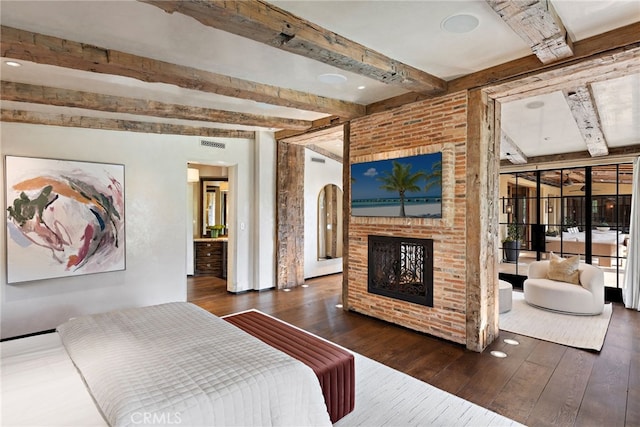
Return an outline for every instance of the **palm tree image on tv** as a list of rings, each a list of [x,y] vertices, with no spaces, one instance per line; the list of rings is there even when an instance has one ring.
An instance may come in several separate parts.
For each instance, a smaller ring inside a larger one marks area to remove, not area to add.
[[[442,198],[442,153],[432,153],[423,155],[361,163],[351,164],[351,216],[419,217],[428,218],[441,218],[442,214],[441,204]]]
[[[436,161],[432,166],[431,170],[425,177],[426,182],[425,187],[425,192],[428,192],[432,188],[441,185],[442,179],[442,166],[441,161]]]
[[[412,164],[402,164],[396,161],[393,161],[393,168],[391,173],[385,171],[383,176],[377,179],[383,183],[380,188],[391,192],[396,191],[398,192],[400,200],[400,217],[406,217],[405,208],[405,196],[406,192],[419,192],[421,187],[416,183],[424,177],[424,173],[422,172],[411,173]]]

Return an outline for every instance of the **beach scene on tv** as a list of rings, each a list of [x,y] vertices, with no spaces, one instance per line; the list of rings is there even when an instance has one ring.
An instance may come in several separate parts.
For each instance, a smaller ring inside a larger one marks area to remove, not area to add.
[[[400,158],[352,164],[351,169],[351,216],[398,217],[442,218],[442,152]]]

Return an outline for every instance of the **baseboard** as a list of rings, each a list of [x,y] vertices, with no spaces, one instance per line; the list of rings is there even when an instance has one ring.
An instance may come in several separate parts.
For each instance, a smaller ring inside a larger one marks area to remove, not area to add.
[[[621,303],[623,302],[622,293],[622,289],[620,288],[605,287],[605,300],[611,302],[616,302]]]

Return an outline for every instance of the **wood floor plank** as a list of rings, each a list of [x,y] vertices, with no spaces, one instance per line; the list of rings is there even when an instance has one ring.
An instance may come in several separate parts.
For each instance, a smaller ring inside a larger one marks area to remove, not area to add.
[[[603,349],[595,361],[592,373],[587,386],[576,422],[579,425],[590,425],[625,426],[627,394],[630,369],[630,354],[628,350],[618,347],[611,346]]]
[[[279,318],[336,343],[529,426],[615,426],[640,427],[640,312],[626,309],[620,304],[615,304],[610,327],[601,353],[571,348],[504,331],[483,353],[470,352],[462,346],[356,313],[336,308],[341,299],[342,275],[333,275],[305,281],[310,286],[286,292],[272,290],[234,294],[227,292],[225,282],[202,276],[187,279],[189,300],[218,316],[253,308]],[[493,350],[503,351],[509,355],[506,359],[496,359],[488,353]],[[511,337],[521,343],[511,347],[503,341]]]
[[[438,344],[438,348],[426,355],[415,355],[415,362],[405,372],[423,381],[428,382],[437,374],[447,367],[455,363],[458,359],[464,355],[465,351],[463,348],[449,347],[444,347]]]
[[[625,425],[628,426],[640,426],[640,346],[637,346],[634,350],[632,354],[630,365],[629,381],[628,388],[627,407]]]
[[[598,355],[585,351],[571,348],[567,348],[562,358],[555,368],[554,372],[526,421],[530,427],[541,426],[573,426],[582,402],[587,383],[591,375],[594,362]]]
[[[527,361],[543,366],[552,367],[557,366],[559,362],[565,354],[567,347],[553,343],[544,341],[540,341],[527,359]]]
[[[491,404],[489,408],[495,411],[513,419],[527,419],[534,407],[553,373],[553,368],[551,367],[538,364],[525,360],[520,366],[517,371]]]
[[[515,346],[509,345],[495,341],[482,355],[485,360],[481,367],[471,378],[467,385],[458,391],[457,395],[485,407],[489,407],[496,398],[513,378],[516,372],[518,371],[537,343],[535,340],[520,340],[520,344]],[[507,354],[506,358],[496,358],[490,355],[491,350],[497,350],[502,351]]]

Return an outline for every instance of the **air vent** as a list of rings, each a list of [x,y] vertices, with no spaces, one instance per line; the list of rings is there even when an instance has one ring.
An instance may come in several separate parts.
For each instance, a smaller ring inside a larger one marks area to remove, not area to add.
[[[311,157],[311,161],[314,162],[321,163],[325,163],[325,159],[321,158],[313,157]]]
[[[218,142],[205,140],[201,140],[201,146],[204,146],[214,148],[225,149],[226,147],[226,145],[227,144]]]

